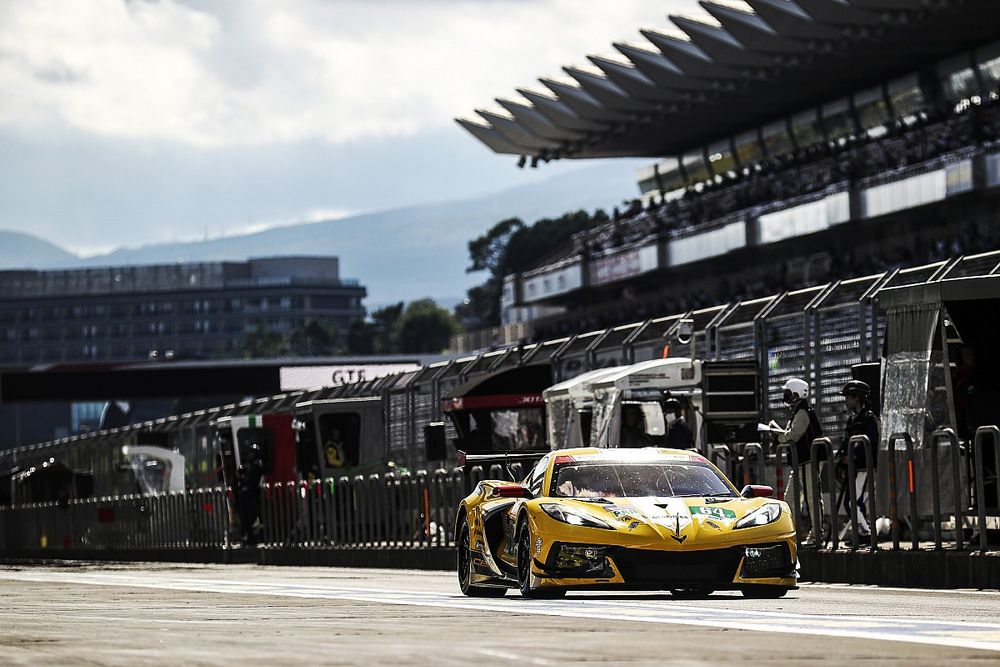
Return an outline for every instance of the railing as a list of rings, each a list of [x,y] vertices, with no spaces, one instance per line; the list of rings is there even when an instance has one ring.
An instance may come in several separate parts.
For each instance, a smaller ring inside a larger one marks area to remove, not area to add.
[[[262,486],[258,495],[239,497],[220,488],[142,496],[130,495],[0,508],[0,551],[4,554],[71,551],[133,552],[178,549],[229,549],[254,544],[263,549],[335,548],[422,549],[454,546],[454,524],[461,499],[482,479],[522,479],[525,472],[518,462],[512,466],[394,473]],[[1000,427],[980,427],[971,448],[965,449],[951,429],[941,429],[927,442],[933,458],[926,470],[915,463],[912,437],[907,434],[891,434],[890,443],[904,442],[906,449],[877,451],[865,436],[855,436],[849,443],[845,480],[837,482],[834,441],[822,437],[813,443],[811,461],[800,466],[794,445],[780,445],[770,454],[758,443],[748,443],[741,448],[715,447],[709,458],[737,484],[773,484],[777,498],[787,500],[800,535],[806,526],[801,511],[802,474],[814,476],[813,507],[822,508],[818,520],[830,530],[821,550],[878,552],[881,540],[891,541],[891,550],[988,552],[1000,511],[1000,486],[996,483],[1000,462]],[[861,533],[853,446],[862,446],[868,466],[875,460],[884,474],[866,475],[864,509],[871,533]],[[931,478],[932,510],[921,512],[917,500],[917,474]],[[943,445],[953,474],[940,475],[938,456]],[[879,517],[891,522],[890,535],[878,535]],[[902,509],[896,501],[901,481],[908,500]],[[850,544],[841,544],[837,533],[850,527]],[[953,499],[950,511],[943,510],[943,491]],[[795,470],[791,492],[785,486],[789,470]],[[901,544],[904,522],[908,531],[909,545]],[[243,536],[239,520],[254,527]],[[971,531],[976,538],[965,540],[965,530]]]
[[[92,498],[59,502],[26,504],[0,508],[0,548],[9,551],[40,549],[125,551],[170,548],[217,549],[227,546],[227,527],[229,523],[226,495],[221,488],[150,495],[130,495]]]

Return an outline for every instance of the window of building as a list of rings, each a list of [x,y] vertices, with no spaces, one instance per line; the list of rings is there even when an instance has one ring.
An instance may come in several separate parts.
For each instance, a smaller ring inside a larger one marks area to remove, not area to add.
[[[662,185],[662,193],[664,194],[679,190],[683,188],[685,184],[684,174],[681,170],[680,160],[676,157],[667,157],[654,167],[659,173],[659,180]]]
[[[316,309],[329,310],[341,310],[349,307],[349,298],[345,296],[322,295],[312,297],[312,307]]]
[[[689,185],[709,180],[710,175],[702,148],[685,153],[682,159],[684,169]]]
[[[801,148],[823,143],[824,139],[823,131],[819,116],[819,110],[815,108],[795,115],[792,119],[792,129],[797,145]]]
[[[978,93],[978,83],[971,64],[971,59],[968,54],[961,54],[938,65],[938,73],[941,83],[944,96],[950,102],[957,103],[964,99],[967,99]]]
[[[716,175],[723,175],[736,170],[736,160],[730,140],[727,138],[723,140],[715,142],[708,147],[708,158],[712,173]]]
[[[872,136],[877,136],[884,134],[886,125],[891,119],[881,86],[877,86],[854,94],[854,105],[863,131]]]
[[[768,154],[773,157],[776,156],[786,155],[795,149],[788,131],[786,121],[783,119],[771,123],[765,126],[762,131],[764,144]]]
[[[857,131],[848,98],[843,98],[823,105],[821,110],[823,122],[827,132],[828,140],[836,142],[851,136],[856,136]]]
[[[991,88],[994,94],[1000,82],[1000,42],[996,42],[976,51],[976,56],[977,64],[982,78],[985,84]]]
[[[749,167],[763,159],[764,154],[757,130],[752,130],[740,134],[736,136],[734,141],[737,156],[741,164],[745,167]]]
[[[919,112],[926,110],[926,99],[920,86],[918,76],[914,74],[890,81],[887,90],[893,113],[897,118],[909,121],[915,118]]]

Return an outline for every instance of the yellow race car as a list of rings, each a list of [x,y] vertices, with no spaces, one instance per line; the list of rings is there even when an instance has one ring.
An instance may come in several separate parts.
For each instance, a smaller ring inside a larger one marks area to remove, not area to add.
[[[523,482],[483,481],[461,503],[456,522],[459,585],[465,596],[502,597],[508,588],[518,588],[524,597],[559,597],[569,589],[618,589],[669,590],[677,597],[703,597],[719,589],[740,590],[747,597],[778,598],[796,587],[796,535],[787,503],[772,499],[771,487],[747,486],[740,493],[720,470],[696,452],[666,449],[585,449],[551,451],[540,459]]]

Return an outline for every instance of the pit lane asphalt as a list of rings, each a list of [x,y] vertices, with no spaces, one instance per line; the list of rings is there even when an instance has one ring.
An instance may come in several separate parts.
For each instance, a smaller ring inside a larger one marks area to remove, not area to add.
[[[573,594],[560,601],[521,600],[514,591],[501,600],[472,600],[459,595],[454,575],[448,573],[392,570],[151,564],[112,565],[79,563],[56,566],[0,566],[0,664],[111,665],[160,664],[552,664],[584,662],[610,664],[800,664],[806,661],[832,664],[854,659],[886,663],[1000,663],[1000,593],[889,590],[870,587],[807,585],[778,601],[746,600],[737,593],[719,593],[704,601],[678,601],[665,594]]]

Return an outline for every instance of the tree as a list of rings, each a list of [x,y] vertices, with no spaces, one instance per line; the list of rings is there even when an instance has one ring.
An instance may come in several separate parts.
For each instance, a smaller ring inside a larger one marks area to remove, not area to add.
[[[359,318],[352,321],[348,328],[347,337],[347,352],[350,354],[369,355],[374,353],[375,349],[375,343],[376,329],[374,324],[367,322],[363,319]]]
[[[404,301],[383,307],[374,311],[372,315],[373,351],[379,354],[393,353],[398,350],[396,335],[397,325],[404,311]]]
[[[447,348],[451,338],[460,328],[451,313],[439,306],[432,299],[421,299],[410,303],[395,324],[395,338],[398,344],[397,351],[403,353],[438,353]]]
[[[504,276],[529,270],[568,245],[573,235],[608,222],[609,217],[599,209],[592,214],[580,209],[553,219],[541,219],[527,227],[519,218],[510,218],[497,223],[483,235],[469,242],[470,265],[466,272],[487,271],[489,275],[484,283],[469,290],[466,301],[456,309],[456,314],[468,328],[500,325],[500,300]]]
[[[245,334],[239,353],[242,358],[250,359],[263,358],[270,358],[282,356],[287,352],[286,343],[282,335],[276,332],[267,330],[262,324],[258,324],[255,328]]]
[[[471,263],[466,272],[488,271],[494,273],[501,268],[506,259],[506,250],[511,238],[526,228],[523,221],[518,218],[509,218],[497,223],[484,235],[470,241],[468,245]]]
[[[339,329],[317,318],[310,318],[303,324],[293,329],[289,334],[287,340],[287,347],[291,356],[325,356],[340,353],[339,339],[340,335]]]

